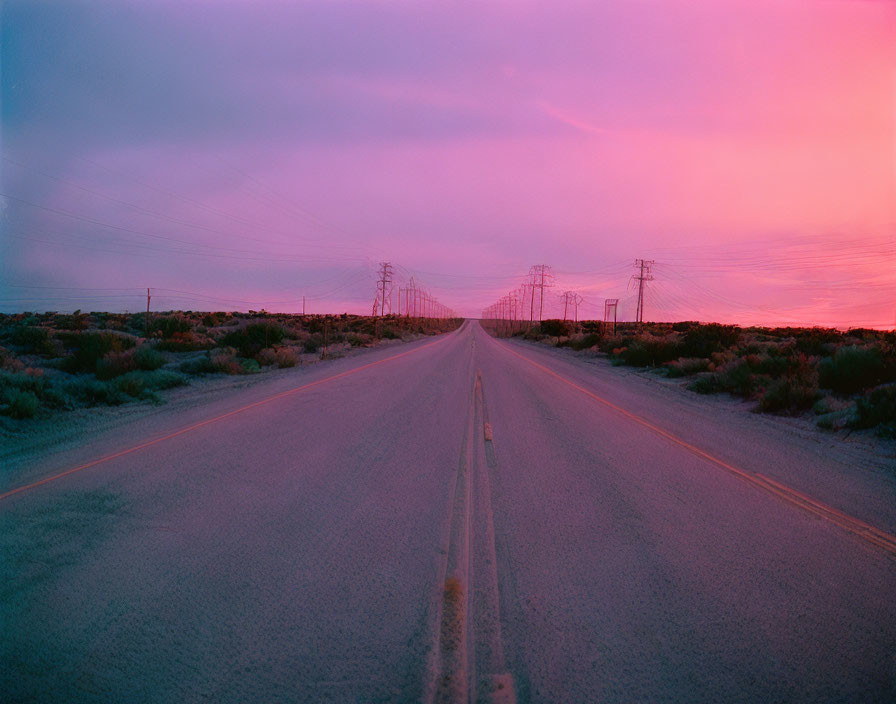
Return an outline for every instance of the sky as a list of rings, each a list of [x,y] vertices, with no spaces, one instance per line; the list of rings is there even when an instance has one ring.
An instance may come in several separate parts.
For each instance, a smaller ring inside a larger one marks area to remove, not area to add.
[[[141,310],[151,286],[153,309],[296,311],[304,294],[308,312],[371,312],[379,262],[393,263],[398,291],[411,281],[462,315],[473,317],[524,282],[532,264],[548,264],[553,274],[544,316],[564,314],[560,294],[568,289],[582,296],[579,318],[603,317],[604,298],[618,298],[621,320],[635,315],[634,259],[655,261],[645,300],[645,320],[896,327],[896,2],[860,0],[545,2],[248,2],[5,1],[0,12],[0,310]]]

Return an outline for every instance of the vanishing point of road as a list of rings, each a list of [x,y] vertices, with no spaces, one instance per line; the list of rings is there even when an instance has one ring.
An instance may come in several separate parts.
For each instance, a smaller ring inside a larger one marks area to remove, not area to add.
[[[114,702],[880,702],[896,700],[896,489],[893,477],[858,466],[832,439],[808,439],[786,423],[729,413],[718,402],[651,386],[639,378],[521,342],[494,339],[470,320],[456,332],[289,372],[203,404],[157,413],[94,435],[0,476],[2,574],[0,690],[3,701]]]

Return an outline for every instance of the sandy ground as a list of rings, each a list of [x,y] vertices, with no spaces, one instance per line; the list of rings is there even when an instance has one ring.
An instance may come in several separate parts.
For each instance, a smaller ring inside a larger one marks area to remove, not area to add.
[[[3,479],[4,491],[151,440],[158,442],[0,500],[0,546],[4,566],[0,687],[10,701],[118,702],[267,701],[319,702],[450,701],[893,701],[896,694],[896,565],[891,552],[743,480],[682,446],[683,441],[746,471],[763,473],[881,528],[896,528],[892,463],[884,445],[850,442],[752,413],[722,399],[706,399],[645,377],[521,342],[497,341],[471,322],[455,333],[261,379],[245,387],[217,388],[103,427],[83,425],[79,436],[36,450],[20,449]],[[581,388],[664,429],[665,437],[585,394]],[[211,418],[220,419],[169,438],[171,433]],[[532,364],[536,362],[581,387],[577,389]],[[303,390],[245,408],[302,384]]]

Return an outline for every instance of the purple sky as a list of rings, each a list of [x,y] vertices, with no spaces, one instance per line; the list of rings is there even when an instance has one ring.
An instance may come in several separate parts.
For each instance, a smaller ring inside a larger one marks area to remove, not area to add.
[[[370,312],[377,262],[391,260],[403,287],[410,276],[447,305],[472,316],[520,283],[532,264],[552,264],[556,277],[549,312],[561,311],[555,293],[572,288],[585,297],[584,317],[600,316],[605,296],[620,298],[623,318],[633,314],[632,260],[643,256],[657,261],[647,300],[647,319],[894,326],[896,311],[896,3],[853,1],[493,3],[347,2],[113,3],[5,2],[2,12],[2,219],[0,310],[130,309],[145,305],[138,288],[154,287],[154,308],[294,310],[305,293],[311,312]]]

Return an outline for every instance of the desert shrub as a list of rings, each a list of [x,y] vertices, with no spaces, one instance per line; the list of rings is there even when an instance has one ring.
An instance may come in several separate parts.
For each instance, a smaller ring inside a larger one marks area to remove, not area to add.
[[[88,317],[79,310],[70,315],[56,315],[53,322],[53,327],[59,330],[80,331],[85,330],[88,326],[89,322]]]
[[[222,348],[210,351],[206,355],[193,360],[184,361],[180,366],[180,371],[189,374],[225,373],[232,375],[247,373],[236,358],[236,351],[232,348]]]
[[[140,373],[135,372],[131,372],[120,377],[116,378],[112,385],[116,390],[125,395],[135,398],[141,397],[146,389],[146,385]]]
[[[753,355],[758,355],[764,352],[764,346],[756,341],[752,341],[745,343],[741,343],[739,346],[739,352],[742,356]]]
[[[855,416],[851,426],[858,428],[868,428],[877,427],[877,433],[885,437],[896,437],[896,384],[889,384],[878,387],[856,401]]]
[[[345,335],[345,341],[353,347],[357,347],[366,345],[370,340],[370,338],[364,335],[356,333],[350,332]]]
[[[619,335],[608,335],[600,338],[598,346],[601,351],[608,354],[613,355],[615,351],[624,347],[629,338]]]
[[[141,333],[145,332],[146,328],[146,318],[145,313],[135,313],[130,315],[127,321],[127,326],[130,330]]]
[[[219,370],[215,368],[209,356],[206,355],[192,360],[186,360],[181,363],[179,367],[181,372],[194,375],[214,373]]]
[[[400,337],[397,333],[392,326],[384,325],[380,332],[380,336],[385,339],[397,339]]]
[[[304,352],[308,353],[312,353],[317,352],[320,347],[322,343],[322,338],[319,334],[315,334],[303,341],[303,348]]]
[[[877,385],[887,380],[887,369],[879,349],[875,347],[845,346],[837,350],[833,356],[822,359],[818,366],[820,386],[845,394],[854,393]]]
[[[154,391],[184,385],[188,381],[180,374],[165,370],[148,371],[144,370],[134,370],[110,380],[100,380],[88,378],[75,379],[66,383],[64,389],[67,404],[74,401],[82,405],[91,406],[103,404],[108,405],[120,405],[136,399],[159,400]],[[52,400],[47,393],[47,404],[52,406]]]
[[[50,408],[63,408],[71,406],[71,401],[61,388],[41,374],[39,370],[29,369],[23,372],[14,373],[6,372],[0,372],[0,396],[14,392],[28,392],[37,398],[39,403]]]
[[[258,363],[263,366],[268,366],[275,365],[281,368],[292,367],[297,364],[298,359],[294,351],[287,347],[279,347],[275,348],[266,348],[260,351],[255,358]]]
[[[541,322],[539,327],[542,334],[553,337],[569,336],[570,332],[570,327],[567,322],[557,319],[548,319]]]
[[[209,349],[215,345],[209,338],[190,331],[188,332],[175,332],[171,336],[156,343],[155,348],[157,350],[173,352],[183,352],[196,351]]]
[[[140,370],[127,373],[117,380],[118,388],[136,397],[144,390],[163,390],[182,386],[188,383],[186,378],[181,374],[167,370],[160,370],[148,371]],[[134,389],[137,393],[131,393],[129,389]]]
[[[112,351],[105,354],[102,359],[97,361],[95,373],[97,378],[102,380],[106,380],[114,378],[133,370],[137,368],[134,349],[130,349],[123,351]]]
[[[217,314],[213,313],[209,313],[202,317],[202,325],[206,327],[214,327],[220,324],[221,320]]]
[[[221,340],[221,344],[235,348],[242,355],[248,357],[256,354],[263,349],[281,343],[285,336],[284,326],[268,321],[258,323],[252,323],[243,328],[226,334]]]
[[[171,338],[176,334],[189,333],[192,329],[192,325],[190,321],[180,316],[173,315],[171,316],[163,316],[152,319],[150,330],[160,332],[163,338]]]
[[[0,347],[0,370],[10,371],[13,372],[22,371],[25,367],[24,363],[20,360],[16,358],[14,354],[5,348]]]
[[[109,352],[122,352],[134,347],[135,343],[133,339],[112,333],[106,332],[83,332],[81,333],[64,333],[60,335],[63,342],[66,347],[73,350],[69,356],[64,359],[61,368],[69,373],[92,372],[97,371],[97,363],[105,357]]]
[[[696,358],[708,358],[714,353],[721,352],[737,344],[740,337],[741,331],[737,326],[712,323],[710,324],[692,326],[683,333],[681,341],[681,355]]]
[[[841,342],[843,335],[835,329],[815,328],[807,330],[802,330],[795,334],[795,338],[794,343],[797,350],[805,355],[814,356],[823,356],[832,354],[837,343]]]
[[[722,365],[716,372],[716,380],[720,388],[733,394],[747,397],[751,395],[757,386],[756,380],[748,364],[743,359],[734,359]]]
[[[121,391],[112,381],[102,381],[90,378],[69,381],[64,387],[67,394],[81,403],[89,406],[101,404],[114,405],[120,405],[128,400],[128,396]]]
[[[747,355],[744,359],[753,371],[773,377],[779,377],[786,374],[791,367],[791,359],[780,353],[776,348],[771,348],[768,352],[763,354]]]
[[[822,396],[813,404],[813,412],[817,415],[824,415],[838,410],[833,406],[831,397],[827,396]]]
[[[678,344],[674,339],[666,337],[656,337],[647,335],[629,339],[625,347],[616,354],[625,364],[632,366],[656,366],[678,358],[680,354],[680,349]]]
[[[0,372],[0,389],[11,388],[15,388],[21,390],[27,390],[33,392],[39,396],[43,393],[48,384],[47,379],[40,373],[33,373],[40,370],[29,370],[20,372]]]
[[[255,356],[255,360],[262,366],[271,366],[276,364],[276,351],[272,348],[264,348]]]
[[[8,388],[3,390],[2,397],[2,403],[0,403],[0,413],[18,419],[32,418],[36,414],[40,404],[38,397],[33,392],[14,388]]]
[[[286,347],[278,347],[276,350],[276,363],[279,368],[287,368],[296,366],[299,360],[298,357],[293,349]]]
[[[135,360],[137,368],[142,370],[151,371],[161,368],[166,362],[164,355],[148,345],[142,345],[136,351],[135,356]]]
[[[697,378],[688,385],[688,389],[697,393],[704,394],[709,394],[716,393],[722,390],[714,373],[700,373]]]
[[[253,359],[243,358],[238,360],[238,363],[241,369],[241,373],[250,374],[258,373],[261,371],[258,362]]]
[[[14,329],[11,338],[11,342],[16,345],[23,348],[25,352],[44,355],[52,355],[55,351],[52,341],[50,331],[44,328],[29,326],[22,326]]]
[[[571,337],[567,344],[570,347],[575,350],[591,349],[600,343],[601,339],[600,334],[593,332],[582,335],[578,335]]]
[[[783,378],[772,380],[762,392],[759,398],[758,411],[770,413],[797,413],[812,407],[818,398],[818,388],[810,381],[797,376],[791,376]]]
[[[701,372],[705,372],[708,368],[710,363],[710,359],[700,358],[686,358],[671,361],[666,363],[667,375],[674,378],[686,376],[691,376]]]

